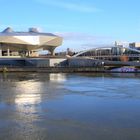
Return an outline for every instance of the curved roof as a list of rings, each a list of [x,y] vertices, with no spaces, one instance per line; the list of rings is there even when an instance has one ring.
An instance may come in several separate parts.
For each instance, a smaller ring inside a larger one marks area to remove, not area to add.
[[[10,27],[7,27],[5,30],[4,29],[2,33],[12,33],[13,31],[14,30]]]
[[[37,28],[29,28],[29,31],[27,32],[17,32],[16,30],[16,32],[10,27],[8,27],[5,29],[1,32],[0,31],[0,36],[24,36],[22,35],[27,36],[42,36],[40,35],[47,36],[58,36],[51,33],[45,33],[39,32]]]
[[[39,32],[36,28],[31,28],[30,27],[29,32],[16,32],[11,28],[9,27],[4,30],[5,31],[0,32],[0,42],[1,46],[7,47],[6,46],[7,43],[10,48],[10,44],[13,48],[14,47],[14,43],[16,47],[17,45],[21,48],[25,49],[25,45],[26,45],[26,49],[28,49],[29,50],[42,48],[46,50],[50,50],[51,48],[53,49],[61,45],[62,43],[62,37],[60,37],[51,33],[43,33]],[[17,49],[17,47],[14,48]]]

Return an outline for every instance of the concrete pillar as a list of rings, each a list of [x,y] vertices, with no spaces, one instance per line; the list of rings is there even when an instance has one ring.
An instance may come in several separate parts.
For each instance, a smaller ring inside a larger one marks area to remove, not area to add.
[[[27,51],[27,52],[26,56],[30,57],[30,51]]]
[[[28,56],[28,51],[26,51],[25,54],[25,56]]]
[[[0,43],[0,56],[2,56],[2,48]]]
[[[0,47],[0,56],[2,56],[2,49]]]
[[[10,49],[8,47],[7,52],[7,56],[10,56]]]
[[[52,57],[53,56],[55,55],[54,50],[51,51],[51,52]]]
[[[50,48],[52,49],[49,49],[49,51],[53,57],[55,55],[54,50],[54,48]]]
[[[30,51],[28,51],[28,55],[30,58]]]

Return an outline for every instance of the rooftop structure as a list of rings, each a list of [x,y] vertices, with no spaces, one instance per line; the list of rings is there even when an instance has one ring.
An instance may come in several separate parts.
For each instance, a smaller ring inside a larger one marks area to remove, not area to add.
[[[27,32],[16,32],[11,28],[9,27],[4,30],[5,31],[0,32],[0,56],[13,56],[17,55],[22,56],[32,56],[33,53],[40,49],[43,50],[47,50],[52,54],[50,55],[54,55],[54,49],[62,44],[62,37],[60,37],[51,33],[43,33],[39,32],[37,28],[29,28],[29,31]]]
[[[132,43],[130,43],[129,46],[131,48],[135,48],[140,50],[140,43],[134,42]]]

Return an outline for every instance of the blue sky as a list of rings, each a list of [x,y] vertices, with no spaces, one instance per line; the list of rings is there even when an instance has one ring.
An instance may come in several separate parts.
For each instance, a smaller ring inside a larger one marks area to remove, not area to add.
[[[133,42],[135,41],[140,42],[140,1],[138,0],[69,0],[71,1],[65,0],[0,0],[0,6],[1,4],[0,13],[0,30],[2,30],[8,26],[12,27],[14,30],[23,31],[27,31],[29,27],[38,27],[41,31],[46,32],[51,32],[63,36],[64,40],[63,45],[57,50],[65,50],[66,48],[70,48],[74,50],[81,50],[103,45],[112,44],[115,40],[120,41],[124,41]]]

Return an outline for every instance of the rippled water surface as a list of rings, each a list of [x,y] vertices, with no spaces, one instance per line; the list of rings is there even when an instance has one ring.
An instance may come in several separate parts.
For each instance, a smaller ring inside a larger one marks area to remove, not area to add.
[[[0,140],[94,140],[140,140],[140,74],[58,74],[36,73],[8,73],[6,74],[0,74]]]

